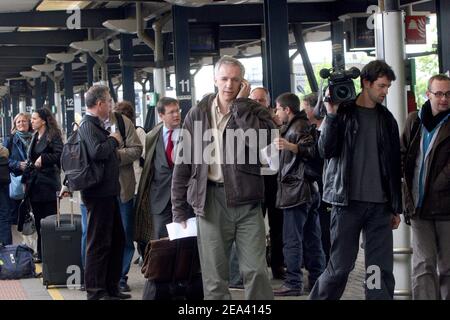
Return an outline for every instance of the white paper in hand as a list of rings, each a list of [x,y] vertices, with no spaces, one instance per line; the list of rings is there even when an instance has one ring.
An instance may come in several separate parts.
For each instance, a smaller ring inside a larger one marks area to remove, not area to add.
[[[263,164],[267,164],[268,168],[266,167],[262,169],[266,169],[262,172],[262,174],[267,175],[272,175],[277,173],[279,169],[279,152],[276,148],[275,144],[271,143],[264,148],[260,150],[261,160]]]
[[[172,240],[188,237],[197,236],[197,231],[196,218],[194,217],[192,218],[191,218],[186,221],[187,227],[185,228],[179,223],[174,222],[166,225],[166,227],[168,231],[169,239]]]

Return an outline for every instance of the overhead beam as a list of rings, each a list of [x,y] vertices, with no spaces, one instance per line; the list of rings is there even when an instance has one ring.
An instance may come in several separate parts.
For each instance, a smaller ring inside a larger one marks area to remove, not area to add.
[[[261,25],[250,25],[248,26],[221,26],[219,30],[219,37],[220,41],[246,41],[261,40]],[[195,33],[195,29],[190,32]]]
[[[40,58],[45,57],[46,54],[50,52],[58,52],[65,51],[60,47],[49,47],[27,46],[16,46],[18,47],[10,46],[0,46],[0,58],[6,57],[23,58]]]
[[[74,20],[73,15],[73,11],[68,13],[64,10],[59,11],[37,11],[0,13],[0,27],[51,27],[64,28],[71,27]],[[123,9],[89,9],[80,11],[79,28],[105,28],[102,24],[105,20],[124,19],[125,15]]]
[[[4,66],[5,67],[12,67],[31,66],[37,64],[42,64],[45,60],[44,58],[40,58],[24,59],[12,57],[0,57],[0,70],[2,70]]]
[[[288,3],[288,23],[295,23],[328,22],[337,20],[338,16],[342,15],[346,13],[366,12],[368,5],[378,5],[378,0],[357,1],[351,0],[342,0],[337,2],[333,1],[316,3]],[[244,4],[240,5],[232,5],[206,6],[198,8],[189,8],[189,21],[196,23],[207,23],[232,24],[263,24],[264,21],[262,4]]]
[[[13,45],[36,46],[68,46],[72,42],[77,41],[81,41],[87,39],[87,30],[57,30],[55,31],[41,31],[19,32],[10,32],[0,33],[0,44],[5,45]]]

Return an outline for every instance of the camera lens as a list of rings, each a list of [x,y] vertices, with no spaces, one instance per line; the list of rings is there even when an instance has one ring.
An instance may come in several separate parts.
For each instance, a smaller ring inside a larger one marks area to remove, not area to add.
[[[352,94],[351,93],[350,88],[344,85],[340,85],[342,86],[337,86],[335,89],[335,96],[339,98],[341,100],[346,100],[350,99]]]

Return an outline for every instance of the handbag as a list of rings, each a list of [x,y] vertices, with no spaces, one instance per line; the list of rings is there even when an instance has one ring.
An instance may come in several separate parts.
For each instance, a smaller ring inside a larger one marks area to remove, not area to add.
[[[27,216],[25,218],[22,229],[22,234],[25,236],[29,236],[33,235],[36,231],[35,221],[34,216],[32,212],[29,212]]]
[[[25,197],[20,203],[18,209],[18,213],[17,230],[25,235],[31,235],[34,233],[35,229],[35,224],[34,217],[31,211],[31,205],[30,201],[28,197]],[[33,230],[34,227],[34,232]]]
[[[10,198],[16,200],[20,200],[24,198],[25,193],[24,189],[24,185],[21,181],[22,179],[22,175],[16,176],[12,173],[10,173],[10,181],[11,181],[9,185],[9,194]]]
[[[153,240],[149,242],[146,248],[143,265],[141,270],[145,278],[159,282],[172,282],[190,280],[195,273],[200,273],[200,265],[196,237],[187,237],[174,240],[165,239]]]

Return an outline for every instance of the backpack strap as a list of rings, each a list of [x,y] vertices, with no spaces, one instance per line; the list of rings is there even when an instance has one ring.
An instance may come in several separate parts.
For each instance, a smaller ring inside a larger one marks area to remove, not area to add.
[[[419,130],[421,125],[421,121],[418,115],[419,114],[417,114],[412,127],[411,134],[411,142],[413,139],[417,134]]]
[[[121,114],[117,112],[114,112],[115,118],[116,116],[117,124],[118,127],[124,144],[124,149],[126,146],[126,141],[125,124],[123,118]]]

